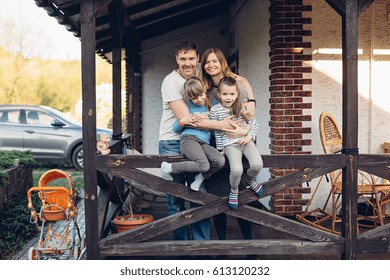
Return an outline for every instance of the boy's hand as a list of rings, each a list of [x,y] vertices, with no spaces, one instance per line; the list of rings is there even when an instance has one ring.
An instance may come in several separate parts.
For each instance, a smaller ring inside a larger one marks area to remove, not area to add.
[[[183,127],[187,125],[194,126],[196,126],[192,124],[192,120],[193,116],[192,114],[189,114],[185,116],[179,120],[179,125]]]

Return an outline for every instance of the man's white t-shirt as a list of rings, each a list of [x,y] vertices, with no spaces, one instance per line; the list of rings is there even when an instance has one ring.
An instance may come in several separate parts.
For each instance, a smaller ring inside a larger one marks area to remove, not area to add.
[[[186,80],[179,74],[175,70],[167,75],[163,81],[161,88],[163,107],[162,116],[160,125],[159,136],[159,140],[180,140],[180,133],[176,133],[171,130],[176,119],[168,103],[178,100],[184,99],[184,84]]]

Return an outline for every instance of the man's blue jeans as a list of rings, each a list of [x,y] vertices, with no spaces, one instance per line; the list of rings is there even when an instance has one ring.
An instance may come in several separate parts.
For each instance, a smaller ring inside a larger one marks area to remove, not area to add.
[[[193,240],[210,240],[210,219],[205,219],[191,225],[191,232]],[[180,140],[163,140],[159,142],[159,155],[181,155],[180,148]],[[171,195],[167,195],[168,209],[168,214],[172,215],[180,212],[186,210],[185,205],[185,200]],[[189,228],[186,226],[179,228],[174,231],[174,240],[190,240],[190,235]],[[185,174],[173,174],[173,181],[181,184],[185,185],[186,178]],[[190,207],[200,206],[194,203],[190,203]]]

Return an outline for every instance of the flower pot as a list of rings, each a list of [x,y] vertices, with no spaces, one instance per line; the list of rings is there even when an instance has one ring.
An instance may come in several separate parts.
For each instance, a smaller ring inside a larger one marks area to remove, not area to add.
[[[115,217],[113,221],[117,229],[118,233],[121,232],[138,227],[139,226],[152,222],[154,219],[152,215],[146,214],[134,214],[132,215],[124,215]]]

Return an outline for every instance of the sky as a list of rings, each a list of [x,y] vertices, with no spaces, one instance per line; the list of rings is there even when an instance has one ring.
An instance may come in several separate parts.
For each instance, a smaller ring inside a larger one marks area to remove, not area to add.
[[[20,49],[23,43],[23,50],[29,50],[30,56],[38,56],[47,59],[63,59],[67,60],[76,59],[80,60],[81,56],[81,44],[79,38],[75,37],[71,32],[67,31],[65,26],[59,24],[55,18],[49,16],[44,9],[37,6],[34,0],[1,0],[0,21],[0,29],[10,26],[3,23],[13,23],[12,28],[13,40],[12,44],[8,42],[7,47],[15,49]],[[5,40],[0,38],[0,45],[5,45]]]

